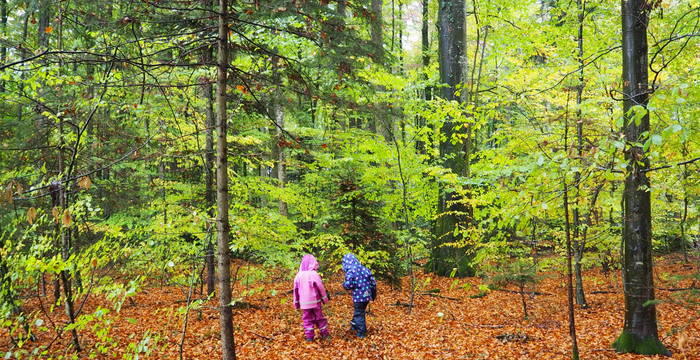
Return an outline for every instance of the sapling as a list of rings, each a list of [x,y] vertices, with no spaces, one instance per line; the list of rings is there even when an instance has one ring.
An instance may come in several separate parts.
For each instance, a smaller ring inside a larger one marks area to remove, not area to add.
[[[524,259],[517,259],[513,261],[508,261],[495,268],[495,271],[492,275],[491,280],[492,284],[498,287],[516,286],[520,295],[523,311],[524,320],[528,318],[528,314],[526,296],[526,288],[530,285],[535,284],[539,279],[537,272],[536,266],[530,257]]]

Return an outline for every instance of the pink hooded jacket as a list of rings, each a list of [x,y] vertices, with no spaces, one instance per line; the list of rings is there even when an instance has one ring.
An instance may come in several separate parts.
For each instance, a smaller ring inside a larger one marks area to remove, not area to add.
[[[310,309],[320,307],[322,303],[325,304],[329,300],[324,286],[320,276],[317,272],[318,266],[318,262],[313,255],[308,254],[303,256],[300,266],[299,271],[296,276],[294,282],[294,306],[298,309]]]

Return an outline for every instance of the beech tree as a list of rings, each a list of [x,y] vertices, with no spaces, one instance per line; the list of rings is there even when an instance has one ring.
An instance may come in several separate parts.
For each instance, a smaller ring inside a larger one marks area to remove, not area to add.
[[[647,173],[650,167],[647,152],[643,144],[650,137],[649,133],[650,127],[648,105],[650,90],[648,80],[648,52],[647,37],[648,15],[653,6],[646,0],[624,0],[622,4],[622,19],[623,93],[624,133],[626,141],[624,154],[627,164],[624,183],[623,200],[623,276],[625,299],[625,318],[623,332],[613,345],[616,350],[623,353],[630,352],[649,355],[654,354],[671,355],[660,341],[658,336],[654,289],[652,249],[651,208],[651,188]]]

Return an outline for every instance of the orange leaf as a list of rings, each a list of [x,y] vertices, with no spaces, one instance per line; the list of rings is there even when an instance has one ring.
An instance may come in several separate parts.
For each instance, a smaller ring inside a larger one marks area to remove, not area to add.
[[[84,176],[80,178],[78,182],[78,186],[86,190],[90,188],[92,184],[91,179],[88,177],[90,176]]]
[[[28,224],[33,224],[34,221],[37,215],[37,211],[36,208],[32,207],[28,209],[27,214],[27,221],[30,223]]]
[[[66,209],[63,213],[62,220],[63,225],[67,227],[71,225],[72,221],[72,219],[69,210]]]
[[[55,223],[58,223],[59,219],[60,211],[58,208],[59,207],[54,207],[51,212],[54,218]]]
[[[53,29],[53,27],[49,25],[49,27],[48,25],[45,29],[45,33],[48,34],[52,33]]]

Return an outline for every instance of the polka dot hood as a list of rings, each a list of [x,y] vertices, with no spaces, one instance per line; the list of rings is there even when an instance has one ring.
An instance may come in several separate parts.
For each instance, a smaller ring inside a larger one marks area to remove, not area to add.
[[[351,253],[347,253],[342,260],[342,268],[345,273],[345,280],[343,284],[344,288],[352,291],[353,302],[367,302],[374,299],[376,296],[376,281],[369,269],[362,265],[355,255]]]

